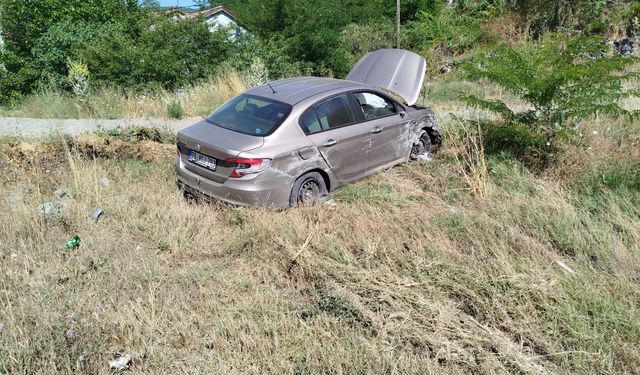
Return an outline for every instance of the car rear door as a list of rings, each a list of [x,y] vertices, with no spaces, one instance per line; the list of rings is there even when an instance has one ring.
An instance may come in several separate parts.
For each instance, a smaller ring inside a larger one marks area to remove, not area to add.
[[[410,131],[410,125],[406,115],[398,103],[380,93],[372,91],[361,91],[352,93],[357,105],[357,111],[356,115],[362,119],[364,127],[371,133],[370,149],[368,155],[368,172],[391,166],[405,160],[408,156],[410,151],[409,137]]]
[[[346,94],[341,94],[322,101],[311,107],[300,119],[300,125],[311,141],[317,146],[323,157],[340,182],[347,182],[363,176],[367,170],[367,159],[371,136],[367,127],[358,122],[353,110],[350,97]]]

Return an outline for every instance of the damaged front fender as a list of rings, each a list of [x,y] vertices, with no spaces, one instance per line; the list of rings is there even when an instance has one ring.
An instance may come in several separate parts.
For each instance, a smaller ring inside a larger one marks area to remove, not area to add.
[[[426,131],[430,138],[433,149],[430,152],[435,152],[442,144],[442,135],[439,127],[436,121],[435,112],[429,107],[423,107],[413,106],[415,119],[412,120],[411,137],[412,144],[417,144],[419,141],[423,131]]]

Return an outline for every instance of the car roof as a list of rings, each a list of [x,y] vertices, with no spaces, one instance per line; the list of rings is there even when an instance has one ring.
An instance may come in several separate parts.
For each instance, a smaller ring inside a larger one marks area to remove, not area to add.
[[[268,84],[264,84],[251,89],[245,92],[246,94],[259,96],[276,100],[292,105],[296,104],[311,97],[326,93],[352,90],[363,89],[375,89],[375,87],[369,85],[351,81],[330,78],[310,77],[297,77],[281,80],[273,81]]]

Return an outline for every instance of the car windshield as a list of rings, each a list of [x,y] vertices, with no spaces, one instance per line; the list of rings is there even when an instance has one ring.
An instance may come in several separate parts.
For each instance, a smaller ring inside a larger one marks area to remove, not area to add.
[[[226,129],[254,136],[266,136],[272,133],[287,117],[291,111],[292,107],[290,105],[261,97],[245,94],[237,97],[226,103],[206,118],[208,122]]]

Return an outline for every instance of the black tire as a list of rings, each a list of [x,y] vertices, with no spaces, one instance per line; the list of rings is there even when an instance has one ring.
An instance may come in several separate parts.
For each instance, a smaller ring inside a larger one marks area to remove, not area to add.
[[[426,130],[422,130],[419,139],[418,137],[418,142],[412,145],[410,156],[410,160],[417,160],[418,156],[426,152],[430,152],[432,148],[432,143],[431,138]]]
[[[437,153],[440,148],[441,147],[443,142],[442,139],[442,135],[438,130],[433,128],[428,128],[427,131],[429,135],[431,142],[431,148],[429,152],[433,154]]]
[[[314,205],[318,203],[323,196],[328,194],[325,182],[322,176],[317,172],[310,172],[298,178],[294,184],[290,196],[290,206],[295,207],[301,205]]]

